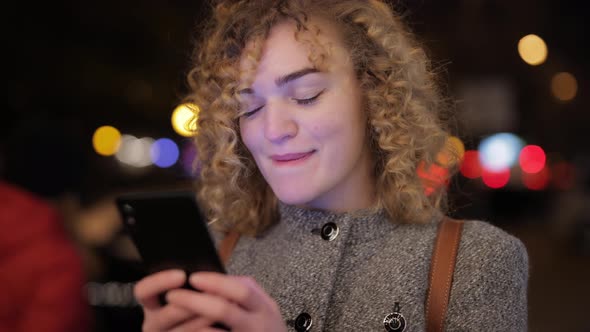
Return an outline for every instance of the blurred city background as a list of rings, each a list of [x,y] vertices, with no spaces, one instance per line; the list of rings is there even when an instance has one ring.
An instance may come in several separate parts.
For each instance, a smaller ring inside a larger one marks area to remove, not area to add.
[[[185,75],[189,68],[193,38],[199,34],[196,24],[209,14],[209,7],[202,1],[67,1],[9,4],[4,11],[7,61],[4,66],[6,90],[0,120],[0,178],[48,202],[57,212],[66,237],[81,259],[91,331],[139,331],[142,312],[133,299],[132,284],[144,275],[128,239],[124,234],[112,197],[127,191],[193,188],[192,167],[196,152],[183,130],[187,110],[179,103],[187,90]],[[587,317],[590,307],[590,140],[588,25],[583,1],[406,0],[392,2],[424,44],[455,108],[457,136],[448,142],[463,152],[461,171],[449,185],[453,217],[487,220],[522,239],[530,255],[529,316],[530,331],[590,331]],[[32,227],[25,218],[16,225],[1,223],[3,239],[13,238],[11,229]],[[0,260],[8,256],[11,247],[0,244]],[[0,262],[1,275],[11,274],[9,263]],[[6,195],[0,199],[6,206],[10,199]]]

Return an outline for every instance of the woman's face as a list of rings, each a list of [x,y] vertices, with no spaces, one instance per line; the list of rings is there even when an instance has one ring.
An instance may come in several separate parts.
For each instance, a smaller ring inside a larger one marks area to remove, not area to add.
[[[294,39],[295,25],[287,22],[274,26],[264,45],[262,56],[250,89],[240,90],[241,107],[248,112],[239,119],[242,140],[253,156],[260,171],[278,198],[285,203],[340,212],[369,207],[374,202],[374,187],[371,169],[372,165],[366,137],[366,116],[363,111],[361,93],[352,63],[336,31],[326,24],[322,25],[319,42],[329,52],[325,60],[327,67],[324,71],[317,71],[308,58],[310,48]]]

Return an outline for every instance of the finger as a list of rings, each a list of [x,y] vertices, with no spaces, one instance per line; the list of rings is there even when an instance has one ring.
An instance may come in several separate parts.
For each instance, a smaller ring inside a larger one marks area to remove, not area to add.
[[[200,329],[199,328],[198,332],[227,332],[227,330],[215,328],[213,327],[205,327]],[[185,331],[184,329],[183,331]]]
[[[211,272],[198,272],[191,275],[189,281],[193,287],[207,293],[218,295],[231,301],[237,303],[249,311],[255,311],[274,302],[258,285],[255,280],[250,277],[246,277],[230,276],[219,273]]]
[[[179,288],[185,283],[186,275],[184,271],[180,270],[167,270],[165,271],[158,272],[144,278],[137,283],[134,288],[134,294],[139,303],[147,309],[149,310],[153,310],[161,307],[158,298],[159,294],[171,289]]]
[[[143,329],[146,331],[158,331],[167,330],[194,318],[195,314],[183,307],[172,305],[167,305],[159,309],[147,312],[144,320]]]
[[[213,323],[211,320],[203,317],[197,317],[199,318],[190,319],[187,321],[173,328],[168,330],[170,332],[176,332],[197,331],[202,331],[202,329],[210,327]]]
[[[206,327],[199,330],[197,331],[200,332],[227,332],[227,330],[215,328],[213,327]]]
[[[260,299],[266,302],[266,306],[269,308],[273,308],[279,310],[278,306],[272,297],[257,283],[255,279],[249,276],[234,276],[238,281],[246,285],[252,291],[257,294]]]
[[[167,300],[172,304],[183,307],[189,310],[195,315],[209,319],[215,322],[220,322],[230,327],[243,326],[247,316],[246,311],[237,305],[220,296],[183,289],[170,290],[167,296]]]

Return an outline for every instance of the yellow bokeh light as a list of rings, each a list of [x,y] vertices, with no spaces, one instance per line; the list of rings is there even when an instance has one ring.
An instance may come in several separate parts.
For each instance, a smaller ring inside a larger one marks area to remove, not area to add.
[[[174,110],[171,119],[172,125],[175,131],[180,135],[186,137],[190,137],[194,136],[197,132],[196,124],[196,120],[198,117],[199,109],[197,105],[193,104],[181,104]]]
[[[518,51],[522,59],[527,63],[534,66],[542,64],[546,60],[548,52],[547,46],[543,39],[538,36],[533,34],[530,34],[520,39],[518,43]]]
[[[563,101],[569,101],[576,97],[577,91],[577,82],[575,78],[572,74],[565,72],[560,72],[553,76],[551,83],[551,92],[558,100]]]
[[[442,151],[439,152],[437,156],[437,162],[441,165],[447,167],[453,165],[458,162],[462,160],[465,152],[465,148],[463,142],[459,138],[454,136],[450,136],[447,140],[444,147]]]
[[[105,156],[111,156],[117,152],[120,146],[121,140],[121,133],[115,128],[111,126],[101,126],[94,132],[92,140],[95,151],[99,154]]]

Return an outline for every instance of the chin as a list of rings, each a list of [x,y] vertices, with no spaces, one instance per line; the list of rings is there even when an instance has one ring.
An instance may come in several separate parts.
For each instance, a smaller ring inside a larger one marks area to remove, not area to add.
[[[292,190],[274,190],[275,194],[280,201],[286,204],[291,205],[304,205],[313,200],[314,196],[312,193],[307,190],[290,189]]]

